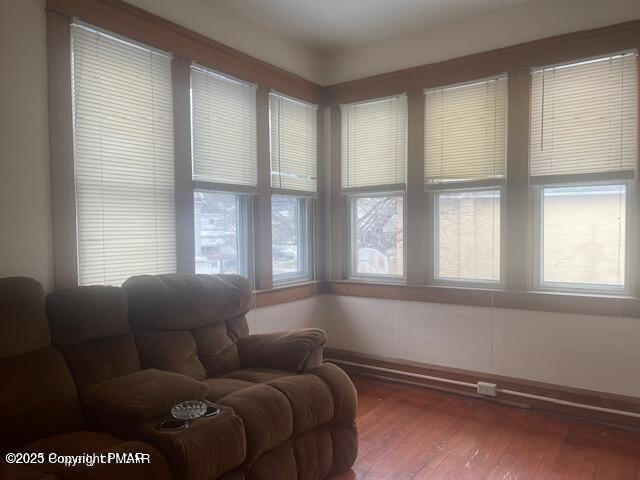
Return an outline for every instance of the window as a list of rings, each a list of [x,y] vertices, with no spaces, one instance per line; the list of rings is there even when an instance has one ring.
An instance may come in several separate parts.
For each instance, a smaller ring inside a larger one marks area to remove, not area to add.
[[[275,195],[272,198],[272,261],[273,277],[275,282],[284,282],[311,278],[310,264],[309,215],[308,199]]]
[[[433,246],[433,280],[437,282],[501,283],[501,201],[506,165],[507,76],[500,76],[466,83],[426,90],[425,127],[425,184],[432,200],[434,233]]]
[[[256,89],[254,85],[243,82],[196,65],[191,67],[193,174],[193,180],[229,185],[256,186],[257,182],[256,141]]]
[[[317,106],[291,98],[272,91],[269,96],[270,124],[270,156],[272,197],[271,206],[272,230],[272,272],[274,284],[313,278],[312,262],[313,254],[312,229],[312,216],[313,200],[317,193]]]
[[[404,222],[404,195],[380,195],[378,196],[355,196],[351,198],[352,226],[352,274],[357,275],[379,275],[403,277],[404,254],[403,228]]]
[[[541,279],[541,284],[550,287],[564,288],[568,285],[578,288],[612,290],[623,289],[625,284],[625,226],[626,218],[627,186],[623,184],[597,185],[586,185],[578,184],[573,186],[551,187],[540,187],[539,192],[540,209]]]
[[[256,126],[256,86],[217,73],[197,65],[191,66],[192,140],[192,159],[194,184],[195,267],[196,273],[236,273],[249,276],[248,246],[250,211],[248,193],[256,190],[257,181]]]
[[[211,274],[232,273],[247,275],[247,234],[246,230],[248,223],[247,219],[248,201],[245,195],[205,191],[195,191],[194,196],[195,254],[195,273]]]
[[[71,26],[73,90],[73,127],[78,249],[78,284],[83,285],[98,284],[119,285],[130,276],[138,274],[154,274],[174,272],[176,267],[174,184],[173,119],[171,73],[171,57],[167,54],[102,32],[82,24],[75,24]]]
[[[270,117],[271,178],[271,187],[281,191],[291,191],[315,193],[317,189],[317,106],[308,104],[273,92],[269,94]]]
[[[627,205],[632,194],[631,186],[635,173],[636,151],[636,116],[637,100],[636,57],[635,51],[532,70],[530,165],[530,183],[534,185],[537,230],[535,285],[541,289],[624,293],[628,290],[629,260],[627,243],[629,221]]]
[[[454,280],[467,279],[490,282],[500,282],[500,237],[501,233],[500,222],[500,190],[461,190],[435,193],[437,245],[435,250],[438,254],[434,260],[436,268],[435,278]]]
[[[367,276],[404,277],[404,205],[406,182],[407,140],[407,95],[391,97],[341,106],[342,143],[341,174],[342,192],[349,196],[351,245],[350,254],[351,261],[350,274],[354,276]]]

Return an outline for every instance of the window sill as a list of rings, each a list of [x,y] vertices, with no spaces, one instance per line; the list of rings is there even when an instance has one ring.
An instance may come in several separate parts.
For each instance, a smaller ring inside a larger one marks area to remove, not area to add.
[[[329,281],[324,292],[338,295],[367,297],[385,299],[490,307],[519,309],[565,313],[572,313],[611,316],[620,316],[640,318],[640,299],[632,297],[618,296],[529,291],[515,292],[489,288],[476,288],[445,286],[388,284],[355,281],[351,280]]]
[[[312,281],[276,286],[272,289],[255,291],[255,307],[262,307],[286,303],[307,298],[326,293],[341,296],[349,296],[431,303],[440,303],[456,305],[490,307],[552,312],[640,318],[640,298],[622,296],[530,291],[517,292],[488,288],[474,288],[450,286],[422,285],[411,285],[395,283],[378,283],[349,279],[350,280]]]
[[[303,281],[298,283],[292,283],[277,285],[270,289],[264,290],[258,290],[254,291],[255,297],[255,306],[256,308],[286,303],[315,296],[325,292],[325,282],[319,281]]]

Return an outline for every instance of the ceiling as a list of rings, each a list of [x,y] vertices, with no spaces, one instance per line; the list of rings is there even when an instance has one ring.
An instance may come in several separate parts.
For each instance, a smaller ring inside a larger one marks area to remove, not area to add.
[[[454,21],[473,15],[523,2],[526,0],[267,0],[209,0],[247,17],[264,26],[305,44],[314,49],[323,52],[328,52],[361,45],[394,36]]]

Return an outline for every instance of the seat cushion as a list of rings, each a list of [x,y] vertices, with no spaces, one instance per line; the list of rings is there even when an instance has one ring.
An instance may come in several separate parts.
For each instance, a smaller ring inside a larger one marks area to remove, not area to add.
[[[297,435],[308,431],[316,427],[330,422],[333,418],[334,406],[331,392],[328,386],[318,376],[306,374],[286,376],[266,383],[281,392],[289,402],[293,417],[293,434]]]
[[[92,416],[101,415],[123,419],[134,419],[139,420],[151,418],[168,413],[173,405],[183,400],[196,400],[206,398],[208,391],[206,385],[187,376],[153,369],[148,369],[91,386],[82,392],[82,399],[85,406]]]
[[[213,378],[205,380],[205,383],[209,389],[209,393],[207,399],[213,402],[215,402],[224,397],[238,390],[252,386],[254,383],[236,379],[222,377],[224,378]]]
[[[334,416],[334,403],[332,390],[321,377],[311,374],[294,374],[280,370],[254,368],[234,371],[224,377],[205,381],[210,390],[208,399],[232,407],[245,423],[248,441],[254,436],[259,444],[254,450],[249,446],[249,454],[256,455],[271,449],[277,445],[276,439],[287,439],[331,422]],[[265,418],[271,420],[266,423]]]
[[[292,375],[292,373],[274,369],[264,368],[245,368],[247,369],[242,369],[231,372],[225,375],[224,378],[230,378],[253,383],[265,383],[286,376]]]
[[[289,402],[285,396],[275,388],[265,384],[257,384],[236,391],[219,400],[218,403],[232,408],[243,421],[247,445],[247,460],[251,462],[255,460],[261,455],[275,447],[291,437],[293,430],[293,415]]]

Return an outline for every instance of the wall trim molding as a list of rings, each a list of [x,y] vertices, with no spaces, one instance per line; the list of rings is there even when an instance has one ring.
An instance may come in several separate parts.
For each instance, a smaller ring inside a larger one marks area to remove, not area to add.
[[[564,313],[640,318],[640,299],[633,297],[620,297],[529,291],[522,292],[476,288],[448,287],[428,285],[385,284],[344,280],[327,282],[324,292],[341,296],[369,297],[381,299],[478,306]]]
[[[297,75],[216,41],[142,9],[126,3],[121,0],[47,0],[46,10],[70,17],[74,17],[86,22],[162,50],[167,51],[233,76],[314,103],[319,104],[322,98],[322,87]]]
[[[286,303],[313,297],[325,293],[326,282],[318,281],[305,282],[305,283],[277,286],[273,288],[265,290],[258,290],[254,291],[255,299],[255,307],[257,308]]]
[[[367,376],[383,380],[419,386],[501,403],[522,408],[530,408],[550,413],[596,421],[636,430],[640,430],[640,398],[552,384],[428,364],[332,348],[325,348],[325,360],[336,363],[348,373]],[[508,392],[499,392],[496,398],[477,395],[476,389],[465,384],[476,384],[479,380],[497,384],[499,388]],[[629,415],[617,414],[613,411],[628,412]],[[541,400],[542,396],[550,401]],[[585,405],[586,408],[573,405]],[[431,377],[433,380],[421,377]]]
[[[255,291],[257,307],[286,303],[323,294],[381,299],[396,301],[408,301],[494,308],[503,308],[560,313],[640,318],[640,299],[629,297],[599,296],[528,291],[518,292],[473,288],[461,288],[425,285],[389,284],[341,280],[326,281],[318,280],[309,282],[277,286],[273,288]]]
[[[562,34],[437,62],[417,66],[336,84],[324,87],[325,101],[329,104],[347,103],[395,94],[472,80],[543,65],[559,63],[634,48],[640,47],[640,19],[601,27]]]

